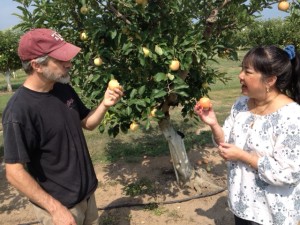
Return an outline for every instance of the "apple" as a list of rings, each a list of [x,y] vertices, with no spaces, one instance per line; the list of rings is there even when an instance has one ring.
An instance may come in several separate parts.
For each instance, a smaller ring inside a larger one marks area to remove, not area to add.
[[[150,115],[151,117],[155,117],[156,115],[156,113],[157,109],[155,108],[151,110]]]
[[[209,86],[210,85],[206,82],[202,84],[202,88],[208,88]]]
[[[289,8],[289,3],[287,1],[283,0],[284,1],[280,1],[278,5],[278,9],[282,11],[287,11]]]
[[[174,80],[175,76],[172,74],[171,73],[167,73],[167,76],[169,80]]]
[[[80,34],[80,38],[82,41],[86,41],[88,38],[87,33],[85,32],[81,32]]]
[[[80,12],[84,15],[86,15],[87,14],[89,10],[87,6],[85,5],[80,8]]]
[[[177,60],[172,60],[169,66],[170,70],[175,71],[177,71],[178,70],[180,66],[180,62]]]
[[[98,57],[94,59],[94,64],[97,66],[101,66],[103,62],[101,58],[99,57]]]
[[[110,80],[108,84],[108,88],[111,90],[115,90],[113,89],[117,88],[121,89],[122,88],[119,83],[116,79],[111,79],[113,80]]]
[[[128,28],[127,27],[123,27],[122,29],[122,33],[126,35],[128,35],[130,33]]]
[[[144,47],[142,49],[145,57],[148,57],[149,56],[150,50],[148,48]]]
[[[212,105],[210,99],[207,97],[203,97],[199,99],[198,104],[201,108],[202,107],[203,110],[209,110],[209,107],[210,109]]]
[[[146,5],[148,2],[148,0],[136,0],[136,3],[139,5]]]
[[[139,126],[136,122],[132,122],[130,125],[130,130],[135,131],[137,130]]]

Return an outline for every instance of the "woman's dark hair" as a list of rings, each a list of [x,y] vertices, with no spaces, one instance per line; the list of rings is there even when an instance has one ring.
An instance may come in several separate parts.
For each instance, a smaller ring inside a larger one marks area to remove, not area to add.
[[[252,66],[254,70],[261,73],[264,79],[272,76],[276,76],[277,78],[275,86],[282,92],[288,95],[295,101],[300,104],[300,66],[299,64],[300,60],[299,55],[300,54],[296,53],[294,58],[290,60],[289,55],[286,51],[278,47],[274,46],[260,46],[252,49],[246,54],[243,60],[242,65],[244,69],[247,66]]]

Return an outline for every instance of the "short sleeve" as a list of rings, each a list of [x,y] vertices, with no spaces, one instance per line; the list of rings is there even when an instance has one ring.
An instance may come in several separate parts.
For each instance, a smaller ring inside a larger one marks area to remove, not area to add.
[[[16,122],[8,122],[3,124],[4,144],[4,159],[5,163],[26,163],[30,161],[27,149],[28,143],[27,139],[26,141],[26,136],[21,124]],[[27,132],[27,138],[28,136],[29,132],[28,134]]]

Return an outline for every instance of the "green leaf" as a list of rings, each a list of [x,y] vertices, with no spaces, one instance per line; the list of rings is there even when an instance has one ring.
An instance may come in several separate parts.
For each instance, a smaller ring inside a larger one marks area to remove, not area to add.
[[[135,89],[133,89],[130,94],[130,98],[132,99],[136,96],[137,92],[137,90]]]
[[[131,106],[130,108],[129,105],[126,109],[126,112],[128,116],[130,116],[132,112]]]
[[[180,91],[182,92],[176,92],[177,94],[184,97],[188,97],[189,96],[186,92]]]
[[[167,77],[165,73],[158,73],[154,76],[154,80],[157,82],[159,82],[163,80],[167,80]]]
[[[162,90],[159,90],[155,89],[152,94],[152,97],[155,98],[159,98],[163,97],[167,95],[167,92]]]
[[[117,32],[118,31],[115,30],[111,31],[110,35],[111,33],[111,38],[114,39],[116,37],[117,33]]]
[[[163,55],[163,51],[162,48],[157,45],[155,45],[155,52],[159,55]]]
[[[149,130],[151,126],[150,120],[148,119],[146,120],[145,129],[148,130]]]
[[[135,101],[135,104],[138,105],[145,107],[146,107],[146,102],[143,100],[139,100]]]
[[[185,84],[180,85],[176,86],[175,85],[174,90],[186,89],[190,87],[189,86]]]
[[[144,91],[145,93],[146,86],[144,85],[140,87],[138,91],[139,95],[143,95]]]
[[[139,59],[140,65],[145,66],[145,57],[141,56],[140,54],[138,58]]]

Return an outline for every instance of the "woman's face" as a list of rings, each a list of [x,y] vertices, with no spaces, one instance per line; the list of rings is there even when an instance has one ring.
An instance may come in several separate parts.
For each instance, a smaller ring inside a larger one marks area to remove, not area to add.
[[[251,66],[243,66],[242,70],[239,75],[240,82],[242,86],[241,87],[241,93],[252,98],[260,98],[265,96],[266,92],[266,85],[262,78],[262,74],[254,70],[255,69]]]

